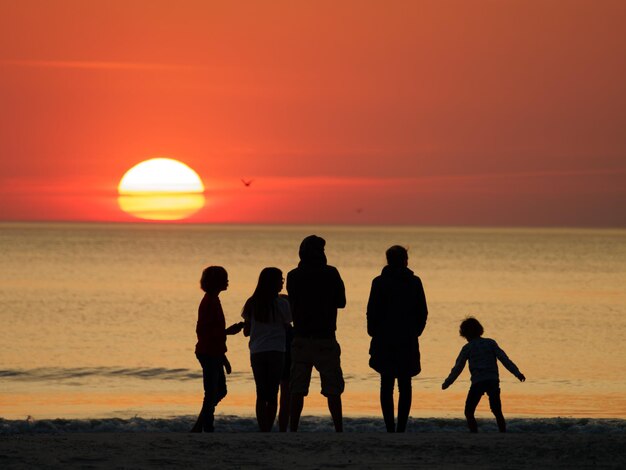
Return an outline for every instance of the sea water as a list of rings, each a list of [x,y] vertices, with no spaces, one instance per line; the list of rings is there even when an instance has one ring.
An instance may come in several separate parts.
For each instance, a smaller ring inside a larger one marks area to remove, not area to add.
[[[346,381],[344,413],[350,423],[377,423],[379,376],[368,367],[369,338],[366,331],[365,313],[371,282],[385,264],[384,251],[395,243],[409,248],[409,265],[423,281],[429,309],[428,323],[420,341],[423,371],[413,382],[412,421],[424,419],[432,426],[453,426],[461,416],[470,380],[466,369],[448,391],[440,388],[465,341],[458,334],[459,321],[472,314],[484,324],[486,337],[494,338],[528,378],[521,383],[500,366],[504,415],[562,427],[564,422],[550,419],[570,416],[569,427],[588,418],[626,418],[626,230],[441,228],[416,227],[256,226],[0,223],[0,415],[0,427],[31,426],[35,419],[50,426],[91,426],[94,421],[111,426],[153,426],[164,418],[170,427],[186,422],[199,411],[202,398],[201,370],[194,355],[197,308],[203,294],[199,287],[200,272],[208,265],[223,265],[229,273],[230,287],[220,295],[228,324],[239,321],[242,305],[254,289],[261,268],[276,265],[285,273],[297,265],[301,238],[313,233],[325,238],[328,261],[339,269],[346,285],[347,307],[339,312],[337,337],[342,349],[342,365]],[[228,395],[217,408],[223,420],[244,428],[254,413],[254,388],[246,338],[239,335],[228,338],[228,355],[234,371],[228,378]],[[305,402],[304,415],[327,416],[325,399],[319,395],[319,380],[315,372],[310,393]],[[478,416],[490,416],[486,399],[479,405]]]

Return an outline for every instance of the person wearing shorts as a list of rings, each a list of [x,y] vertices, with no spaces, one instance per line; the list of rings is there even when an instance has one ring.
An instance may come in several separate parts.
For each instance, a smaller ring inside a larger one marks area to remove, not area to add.
[[[313,367],[319,372],[321,381],[321,392],[327,399],[329,409],[336,432],[342,432],[343,428],[341,395],[344,390],[344,381],[340,361],[341,350],[335,335],[336,327],[337,309],[345,307],[346,303],[344,284],[337,269],[328,265],[324,251],[325,239],[312,234],[302,241],[299,252],[300,260],[298,267],[289,272],[287,278],[287,288],[294,324],[294,337],[291,348],[291,370],[290,389],[291,393],[290,422],[290,431],[297,432],[305,398],[308,394]]]

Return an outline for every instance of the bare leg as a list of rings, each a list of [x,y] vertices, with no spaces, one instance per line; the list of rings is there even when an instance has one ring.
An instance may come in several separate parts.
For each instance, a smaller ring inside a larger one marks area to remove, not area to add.
[[[282,380],[280,384],[280,406],[278,418],[279,428],[279,432],[286,432],[288,428],[289,418],[290,397],[289,386],[289,380]]]
[[[333,396],[328,396],[327,398],[329,410],[331,414],[336,432],[343,432],[342,410],[342,406],[341,395],[337,395]]]
[[[291,393],[290,419],[290,432],[297,432],[298,427],[301,414],[303,408],[304,400],[304,395]]]

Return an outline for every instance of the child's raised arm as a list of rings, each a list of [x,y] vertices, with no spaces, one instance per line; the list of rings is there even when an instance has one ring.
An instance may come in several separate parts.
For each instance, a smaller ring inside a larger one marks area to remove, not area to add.
[[[469,351],[468,344],[462,348],[454,366],[451,371],[449,375],[445,380],[442,385],[443,390],[447,389],[458,377],[463,370],[468,359],[469,355]]]

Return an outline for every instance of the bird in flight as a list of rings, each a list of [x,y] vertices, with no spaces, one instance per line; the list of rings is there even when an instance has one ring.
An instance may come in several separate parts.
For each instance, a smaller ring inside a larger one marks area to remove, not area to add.
[[[247,187],[249,187],[253,181],[254,180],[247,180],[241,179],[242,183]]]

